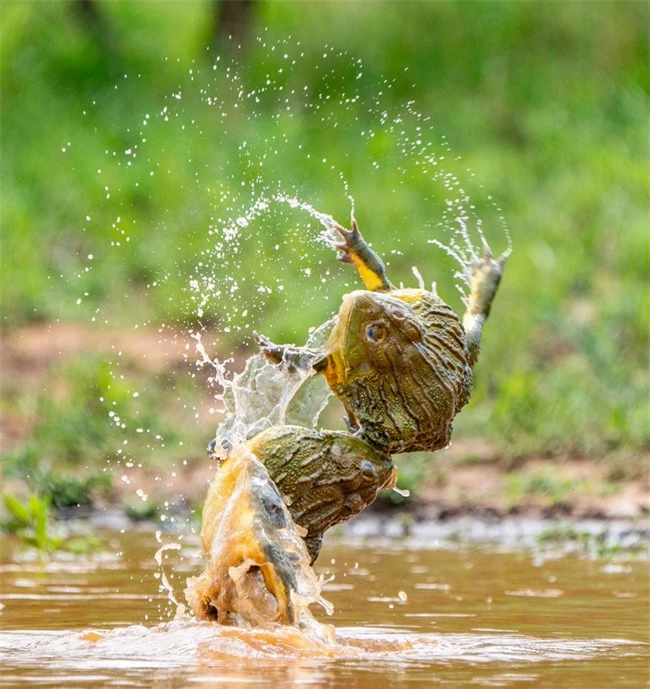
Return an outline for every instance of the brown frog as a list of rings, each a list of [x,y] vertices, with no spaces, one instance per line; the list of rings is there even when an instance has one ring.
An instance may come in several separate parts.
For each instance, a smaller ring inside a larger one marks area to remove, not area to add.
[[[269,477],[268,472],[246,445],[241,445],[222,462],[209,489],[204,508],[201,541],[207,557],[206,567],[199,576],[188,579],[185,595],[191,609],[197,617],[229,625],[248,627],[266,626],[270,623],[290,624],[298,626],[317,625],[307,610],[310,603],[320,601],[325,605],[320,596],[321,583],[309,565],[310,557],[301,537],[304,533],[291,517],[276,486]]]
[[[342,238],[339,260],[356,266],[367,289],[345,295],[335,325],[323,349],[312,349],[273,344],[267,338],[254,334],[263,354],[278,366],[323,374],[330,388],[346,409],[349,433],[311,430],[295,426],[275,426],[248,440],[248,448],[264,463],[282,495],[296,524],[308,530],[305,541],[313,562],[320,549],[324,530],[351,517],[373,501],[380,490],[393,485],[397,474],[389,456],[395,453],[438,450],[449,444],[453,419],[470,397],[472,369],[477,360],[482,327],[490,312],[509,250],[496,260],[485,242],[483,259],[476,259],[469,276],[470,293],[462,323],[436,293],[420,289],[396,289],[388,280],[383,262],[364,240],[353,217],[351,231],[335,225]]]

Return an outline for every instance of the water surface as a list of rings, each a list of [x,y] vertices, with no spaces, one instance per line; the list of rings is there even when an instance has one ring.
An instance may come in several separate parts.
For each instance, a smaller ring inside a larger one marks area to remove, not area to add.
[[[103,533],[108,550],[97,557],[43,563],[19,558],[14,540],[2,540],[0,612],[2,667],[0,686],[85,687],[293,686],[369,688],[450,686],[457,687],[648,687],[650,661],[647,563],[639,558],[600,559],[492,545],[461,545],[409,539],[371,539],[338,542],[331,539],[320,556],[316,570],[334,579],[325,586],[325,595],[336,607],[331,619],[313,608],[320,620],[336,626],[336,645],[308,642],[296,632],[249,632],[188,620],[172,620],[177,610],[160,587],[161,572],[153,557],[160,546],[151,532]],[[163,568],[180,601],[185,578],[201,570],[201,551],[186,538],[181,551],[165,550]],[[175,542],[169,533],[161,541]]]

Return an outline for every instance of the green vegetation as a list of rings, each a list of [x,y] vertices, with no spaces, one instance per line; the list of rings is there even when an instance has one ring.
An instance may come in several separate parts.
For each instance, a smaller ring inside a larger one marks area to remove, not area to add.
[[[42,497],[32,493],[24,503],[11,494],[4,494],[4,503],[10,517],[2,526],[6,530],[16,535],[24,545],[32,547],[44,556],[62,550],[79,555],[89,553],[101,547],[101,542],[95,535],[89,534],[64,538],[53,534],[53,526],[49,510],[50,505],[48,497]]]
[[[145,521],[156,520],[159,516],[161,512],[160,506],[151,500],[144,502],[140,500],[131,499],[126,502],[125,509],[127,515],[134,521]]]
[[[33,546],[43,552],[49,552],[61,548],[62,538],[50,536],[48,527],[49,523],[48,512],[49,505],[47,498],[40,498],[34,494],[24,503],[10,494],[5,494],[4,499],[5,505],[11,515],[10,519],[5,525],[6,529],[17,534],[25,544]]]
[[[35,394],[33,390],[24,390],[19,376],[6,381],[4,388],[4,413],[13,417],[23,415],[33,421],[29,439],[4,456],[2,473],[5,480],[22,479],[28,489],[47,501],[55,509],[94,505],[97,497],[110,496],[115,472],[134,465],[128,458],[137,457],[136,467],[167,466],[184,451],[182,438],[188,439],[197,433],[192,407],[186,405],[196,390],[187,376],[166,371],[155,377],[139,369],[132,360],[125,356],[120,367],[89,354],[80,361],[53,365],[47,378],[47,388]],[[145,390],[141,395],[133,396],[136,389]],[[128,371],[128,378],[117,371]]]
[[[586,489],[585,482],[575,479],[565,479],[559,478],[549,471],[545,471],[527,475],[513,474],[508,477],[507,488],[507,500],[510,505],[516,505],[529,497],[540,498],[552,506],[560,504],[569,500],[578,493]]]
[[[269,189],[276,184],[343,221],[350,210],[338,172],[344,173],[365,235],[388,260],[392,279],[412,284],[412,264],[460,311],[452,276],[454,263],[426,240],[448,238],[438,226],[455,222],[445,202],[451,192],[424,177],[415,158],[401,155],[401,140],[380,114],[403,112],[408,100],[433,123],[432,148],[470,196],[495,251],[506,246],[495,200],[510,227],[514,248],[484,339],[472,402],[456,423],[456,437],[485,436],[499,453],[513,458],[530,454],[647,457],[650,443],[648,350],[650,249],[647,116],[650,86],[648,44],[649,8],[647,2],[526,2],[300,3],[260,1],[251,33],[264,37],[234,55],[243,80],[262,85],[273,74],[271,91],[232,107],[239,83],[211,71],[216,51],[207,49],[210,2],[98,2],[108,30],[100,38],[74,16],[69,3],[24,1],[0,5],[2,237],[0,291],[5,332],[35,322],[77,322],[99,330],[104,323],[133,332],[133,325],[233,328],[219,339],[225,353],[256,329],[277,340],[304,341],[307,324],[318,325],[334,311],[341,295],[356,283],[327,248],[308,242],[307,215],[289,211],[259,222],[263,232],[243,242],[217,281],[238,291],[208,302],[200,318],[189,279],[205,277],[219,264],[208,229],[248,208],[260,189],[253,184],[260,174]],[[0,412],[31,427],[28,436],[5,462],[5,467],[32,465],[41,478],[61,470],[89,472],[91,480],[39,489],[57,504],[83,503],[99,488],[92,479],[125,458],[124,439],[135,462],[167,462],[200,453],[212,430],[196,426],[195,407],[208,404],[201,379],[192,377],[190,367],[153,376],[132,362],[119,367],[93,352],[48,371],[37,387],[5,374]],[[275,286],[281,276],[283,286],[254,305],[260,284]],[[224,97],[222,107],[207,106],[206,94]],[[343,109],[338,105],[348,92],[359,100]],[[231,304],[252,303],[247,316]],[[175,115],[166,123],[163,108]]]
[[[563,548],[584,553],[593,558],[618,558],[622,556],[644,556],[645,552],[643,537],[638,534],[631,534],[622,539],[605,531],[595,534],[590,532],[577,529],[569,522],[558,522],[541,533],[537,539],[540,545],[554,549]]]

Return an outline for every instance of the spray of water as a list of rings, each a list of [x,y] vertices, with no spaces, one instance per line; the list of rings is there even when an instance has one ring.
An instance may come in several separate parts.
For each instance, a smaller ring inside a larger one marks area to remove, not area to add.
[[[229,377],[223,363],[208,356],[203,346],[200,333],[192,333],[200,358],[196,361],[199,367],[207,365],[212,367],[214,374],[209,381],[218,388],[214,397],[222,404],[226,418],[217,428],[213,454],[217,457],[225,458],[229,451],[265,429],[275,425],[298,425],[314,429],[331,393],[323,378],[302,370],[281,368],[271,364],[261,353],[249,357],[242,372]],[[307,348],[316,348],[322,345],[335,322],[334,317],[312,332],[306,344]]]
[[[301,41],[288,37],[272,45],[264,36],[257,39],[255,68],[238,57],[216,58],[212,66],[190,64],[185,79],[158,104],[133,104],[139,114],[122,138],[126,143],[97,161],[97,181],[102,201],[80,221],[90,235],[98,223],[110,223],[110,245],[92,245],[77,274],[79,289],[78,306],[83,309],[93,292],[93,271],[100,261],[119,262],[127,252],[140,252],[152,266],[159,266],[154,248],[146,248],[154,233],[160,242],[170,235],[178,245],[179,260],[150,269],[145,288],[146,298],[171,307],[163,323],[146,319],[134,325],[135,330],[154,327],[174,347],[180,347],[199,396],[207,375],[214,414],[221,419],[216,432],[216,454],[220,455],[269,425],[294,423],[314,428],[330,394],[322,378],[275,368],[257,354],[242,364],[242,353],[230,348],[264,323],[283,321],[297,311],[313,314],[307,346],[319,347],[332,327],[342,287],[355,287],[354,276],[332,259],[331,249],[337,241],[334,216],[360,211],[371,238],[390,231],[391,254],[398,257],[409,250],[400,228],[415,223],[421,228],[408,236],[440,247],[459,264],[453,280],[464,297],[470,268],[480,255],[485,230],[466,188],[474,174],[459,170],[459,159],[432,122],[411,100],[395,106],[395,78],[377,79],[367,75],[361,60],[325,45],[317,82],[300,76],[310,73]],[[130,394],[129,374],[118,352],[109,364],[110,391],[99,398],[124,439],[111,463],[134,492],[148,493],[131,476],[170,442],[150,418],[145,426],[138,414],[128,412],[136,394],[145,398],[146,388]],[[170,208],[149,230],[132,213],[134,199],[145,198],[157,185],[170,191]],[[196,419],[195,437],[184,440],[196,448],[198,438],[209,437],[204,425],[205,399],[199,399],[190,410]],[[116,309],[105,307],[89,311],[89,320],[97,326],[110,326]],[[186,169],[184,188],[172,189],[166,181],[176,168]],[[500,210],[489,196],[482,203],[502,225],[510,247],[510,238]],[[417,189],[419,207],[431,207],[427,218],[419,218],[410,199]],[[165,512],[160,518],[168,527],[176,517]],[[306,122],[320,131],[318,137],[310,136]],[[421,288],[425,280],[415,268],[414,274]],[[92,112],[111,105],[93,102]],[[177,230],[187,227],[187,243]],[[127,387],[129,395],[112,392]],[[124,301],[134,297],[125,289]]]

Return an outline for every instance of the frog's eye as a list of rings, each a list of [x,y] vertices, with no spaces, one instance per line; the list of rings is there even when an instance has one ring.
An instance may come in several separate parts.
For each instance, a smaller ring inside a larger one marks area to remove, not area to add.
[[[375,343],[381,342],[385,338],[386,334],[386,328],[383,324],[379,323],[375,323],[367,326],[366,331],[366,337],[371,341]]]

